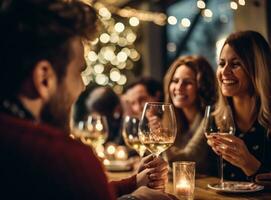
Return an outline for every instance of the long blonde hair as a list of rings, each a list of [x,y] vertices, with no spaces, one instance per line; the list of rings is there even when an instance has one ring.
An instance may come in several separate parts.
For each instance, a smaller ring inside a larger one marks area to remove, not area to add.
[[[244,65],[243,69],[249,78],[250,85],[249,94],[256,98],[256,105],[253,110],[258,114],[257,118],[260,124],[266,128],[270,133],[271,125],[271,106],[270,102],[271,92],[271,79],[270,75],[271,59],[271,51],[269,46],[267,42],[261,34],[257,32],[253,31],[241,31],[229,35],[224,44],[222,50],[227,43],[231,47],[242,61]],[[215,114],[217,118],[221,118],[225,110],[227,105],[230,105],[233,109],[232,98],[223,96],[220,87],[219,90],[219,98],[215,110]]]
[[[167,72],[164,78],[164,88],[165,102],[172,103],[172,100],[170,96],[169,87],[175,72],[178,67],[184,65],[191,69],[195,73],[197,81],[197,98],[196,103],[198,111],[203,116],[206,105],[214,104],[217,98],[216,81],[215,74],[211,66],[207,60],[201,56],[191,55],[189,56],[182,56],[178,58],[172,63]],[[178,131],[184,131],[188,129],[187,120],[184,115],[183,111],[174,107],[178,126]],[[183,123],[178,123],[181,121]]]

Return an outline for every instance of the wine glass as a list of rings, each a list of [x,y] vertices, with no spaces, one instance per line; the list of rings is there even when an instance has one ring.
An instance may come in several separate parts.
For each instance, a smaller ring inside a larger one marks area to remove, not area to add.
[[[143,157],[146,150],[146,147],[140,142],[138,134],[138,129],[139,119],[138,119],[135,117],[129,116],[127,116],[124,118],[122,130],[122,135],[124,139],[125,144],[129,147],[137,151],[141,158]]]
[[[88,120],[83,120],[78,122],[74,122],[72,131],[75,138],[79,138],[83,143],[89,146],[91,146],[95,149],[103,144],[106,140],[108,136],[108,127],[106,117],[102,115],[96,114],[90,114],[87,119]]]
[[[213,115],[212,109],[210,105],[206,106],[206,107],[204,119],[204,131],[207,136],[214,135],[212,134],[229,135],[234,135],[235,131],[235,127],[232,112],[230,106],[226,106],[221,117],[222,118],[215,118],[214,113]],[[220,185],[218,185],[219,189],[224,189],[224,185],[223,166],[223,158],[221,154],[220,157]],[[221,143],[221,148],[225,148],[226,147],[222,144]]]
[[[168,148],[173,144],[176,137],[177,129],[176,124],[176,120],[174,110],[172,104],[168,103],[154,102],[147,102],[145,104],[141,119],[139,123],[139,138],[142,144],[144,144],[149,151],[157,156]]]

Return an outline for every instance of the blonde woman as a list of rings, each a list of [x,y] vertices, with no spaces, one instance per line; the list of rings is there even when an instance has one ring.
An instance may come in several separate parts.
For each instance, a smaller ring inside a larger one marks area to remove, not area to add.
[[[237,32],[232,34],[226,39],[219,57],[217,72],[217,78],[219,85],[219,98],[215,112],[216,120],[220,119],[227,105],[231,107],[236,128],[235,136],[227,135],[208,136],[208,143],[217,154],[222,155],[225,160],[224,169],[224,178],[232,180],[248,180],[254,177],[256,174],[269,171],[271,168],[271,144],[270,139],[271,117],[271,106],[270,102],[271,90],[271,80],[270,76],[271,58],[271,52],[268,44],[261,34],[253,31],[245,31],[243,32]]]
[[[206,162],[207,152],[207,148],[208,146],[200,125],[203,117],[206,105],[215,103],[216,97],[216,83],[215,74],[211,66],[207,60],[200,56],[182,56],[173,62],[165,76],[164,81],[165,101],[174,105],[175,112],[177,120],[178,131],[174,146],[169,149],[166,153],[168,161],[170,162],[182,160],[188,160],[197,161],[197,172],[201,172],[206,173],[208,168],[208,162]]]

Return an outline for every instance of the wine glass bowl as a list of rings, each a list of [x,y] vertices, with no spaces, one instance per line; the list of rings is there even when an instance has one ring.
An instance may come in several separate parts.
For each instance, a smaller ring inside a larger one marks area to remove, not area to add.
[[[135,150],[141,156],[139,157],[143,157],[146,150],[146,147],[141,143],[139,139],[138,132],[139,119],[138,119],[135,117],[129,116],[127,116],[124,118],[122,130],[122,135],[124,139],[125,144],[129,147]]]
[[[80,138],[81,142],[89,146],[91,146],[95,149],[99,146],[105,143],[106,140],[108,136],[108,127],[106,117],[101,115],[96,114],[92,114],[88,116],[87,120],[83,120],[73,124],[73,134],[76,138]]]
[[[139,137],[140,141],[144,144],[149,151],[157,156],[168,148],[174,143],[176,136],[177,131],[175,114],[172,105],[168,103],[153,102],[149,102],[145,104],[141,119],[139,123]]]

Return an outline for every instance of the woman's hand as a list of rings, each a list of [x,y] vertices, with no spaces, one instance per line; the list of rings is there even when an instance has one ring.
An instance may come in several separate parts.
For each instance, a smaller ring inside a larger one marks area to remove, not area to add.
[[[235,136],[221,133],[222,134],[217,134],[209,136],[207,136],[208,142],[208,143],[212,148],[218,155],[222,155],[222,157],[233,165],[238,167],[242,169],[247,176],[251,176],[252,175],[257,171],[261,164],[248,150],[243,140]]]
[[[168,180],[168,163],[165,161],[160,157],[155,157],[154,155],[150,155],[143,158],[142,159],[138,169],[137,178],[137,183],[138,187],[143,186],[147,186],[151,188],[164,191],[165,190],[165,186]]]

